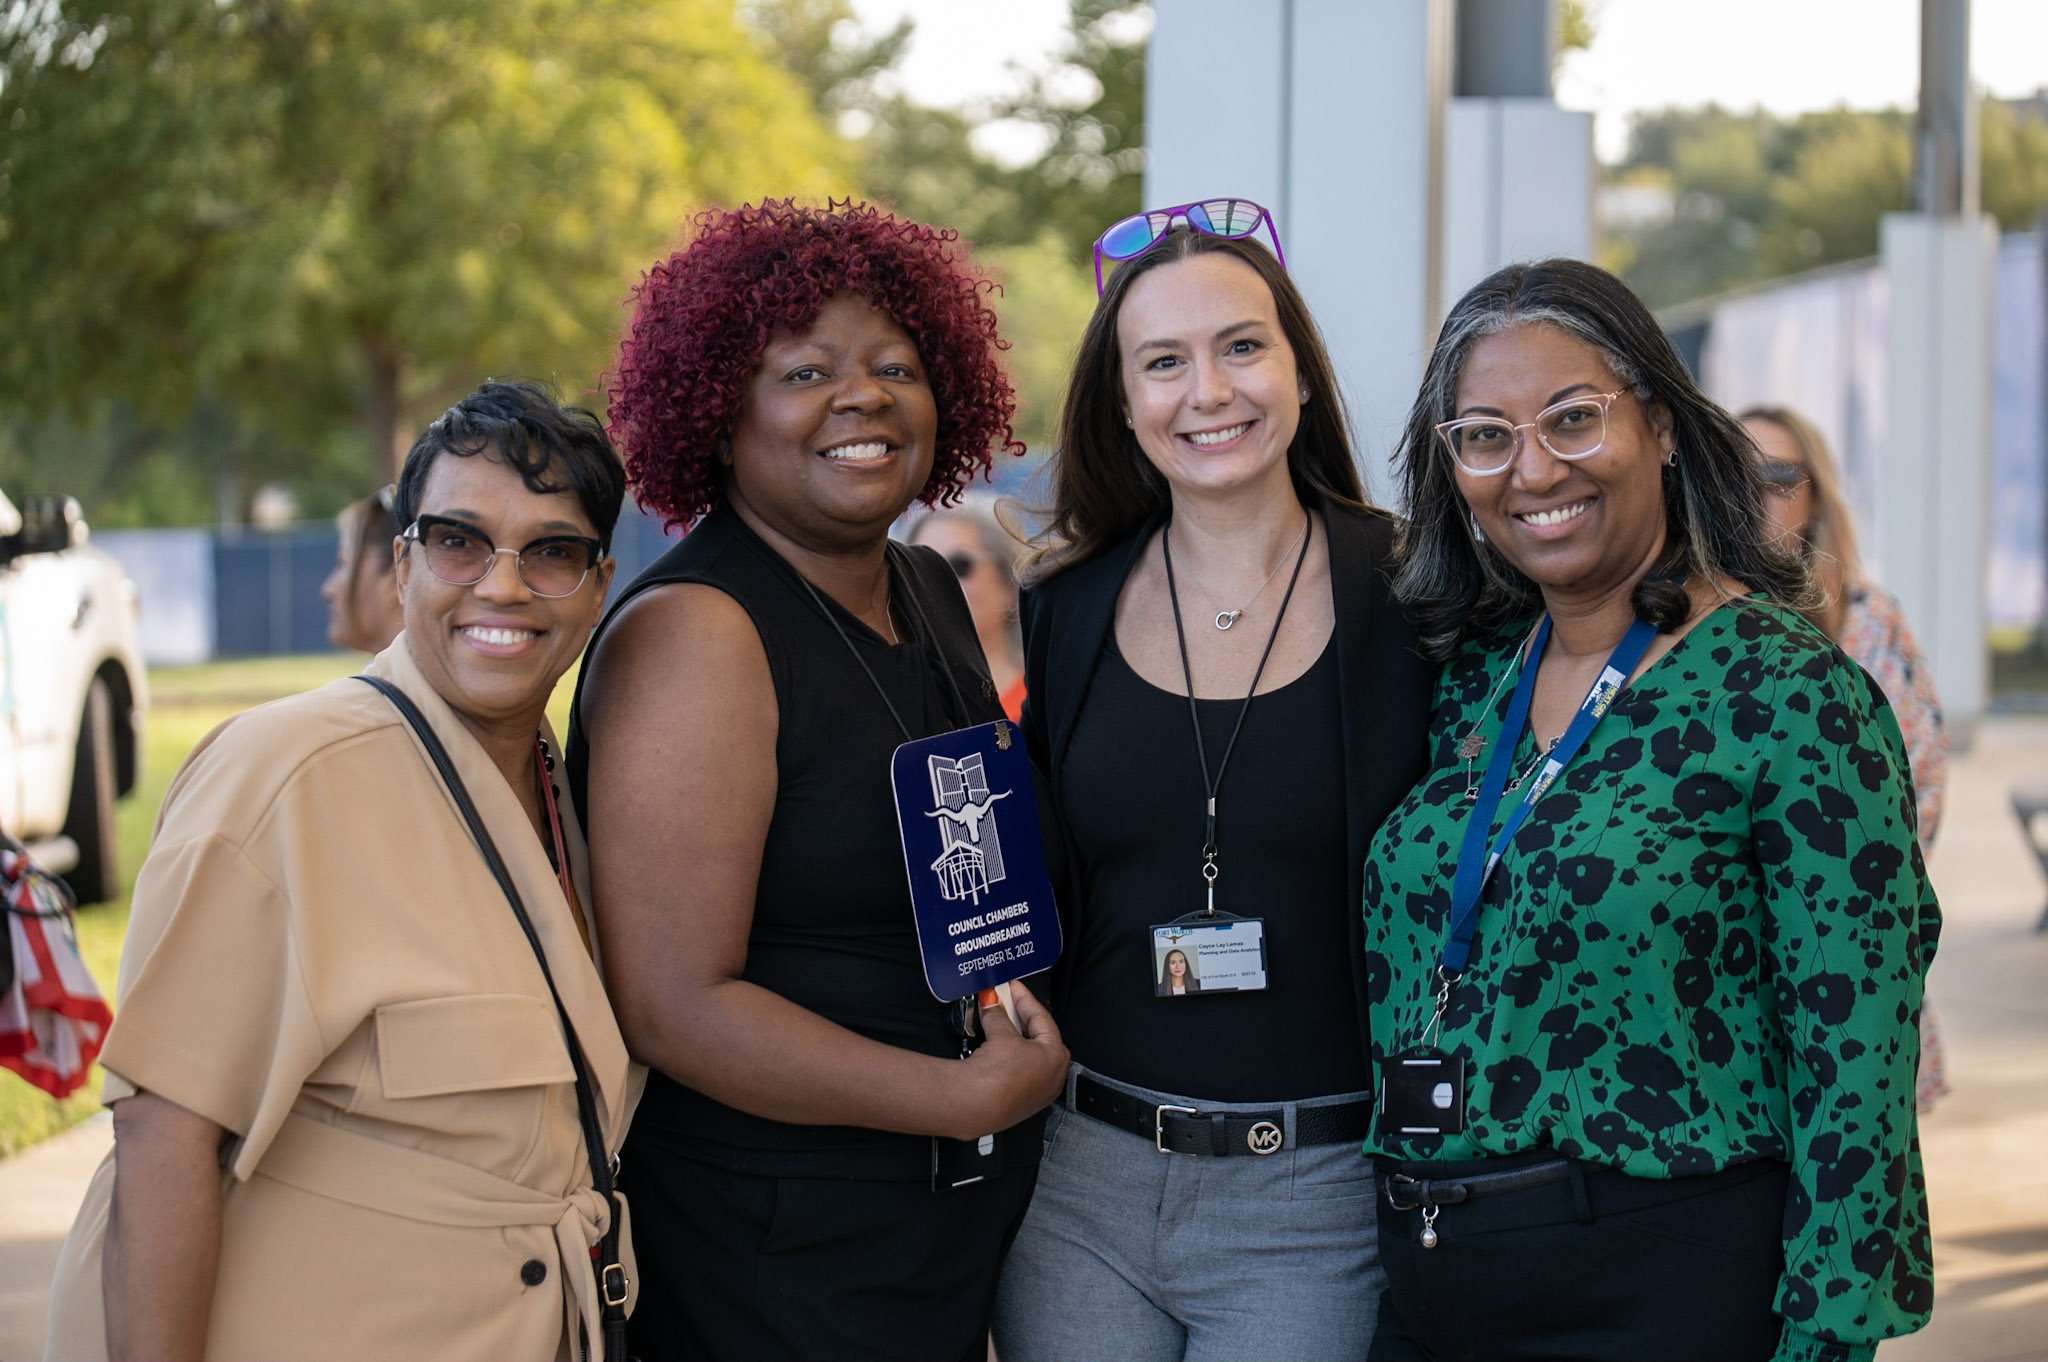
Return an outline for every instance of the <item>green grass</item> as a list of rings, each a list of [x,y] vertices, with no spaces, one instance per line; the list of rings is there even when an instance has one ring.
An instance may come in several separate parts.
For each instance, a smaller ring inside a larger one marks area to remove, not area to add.
[[[78,911],[77,929],[81,955],[109,999],[114,996],[122,945],[128,923],[133,879],[146,854],[158,809],[172,778],[190,750],[220,722],[259,703],[306,690],[357,671],[367,659],[360,653],[330,653],[300,656],[231,660],[193,667],[152,669],[150,676],[152,707],[147,723],[144,771],[138,788],[117,806],[116,824],[123,884],[122,897]],[[0,1072],[0,1157],[5,1157],[81,1121],[99,1109],[100,1071],[96,1065],[85,1085],[60,1103],[11,1073]],[[568,709],[578,671],[573,666],[559,684],[548,708],[556,733],[566,736]]]
[[[129,891],[147,850],[158,808],[173,775],[194,745],[217,724],[252,705],[314,686],[354,670],[362,661],[358,655],[330,654],[153,670],[150,677],[153,705],[146,725],[144,769],[138,788],[118,805],[115,819],[124,893],[118,899],[79,910],[76,921],[81,955],[109,999],[113,997],[122,944],[129,918]],[[0,1074],[0,1158],[11,1154],[91,1115],[99,1107],[100,1073],[96,1065],[87,1083],[68,1098],[57,1102],[13,1074]]]

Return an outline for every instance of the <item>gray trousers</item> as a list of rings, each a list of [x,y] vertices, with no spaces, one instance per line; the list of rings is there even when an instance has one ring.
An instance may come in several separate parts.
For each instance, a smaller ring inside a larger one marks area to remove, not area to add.
[[[1200,1102],[1091,1076],[1151,1102],[1227,1112],[1285,1109],[1287,1141],[1276,1155],[1218,1157],[1160,1154],[1150,1140],[1073,1112],[1073,1075],[1065,1102],[1052,1108],[1036,1192],[1000,1278],[994,1322],[994,1344],[1002,1362],[1073,1362],[1111,1357],[1137,1362],[1242,1362],[1246,1359],[1364,1359],[1386,1281],[1378,1259],[1374,1170],[1353,1142],[1299,1149],[1293,1145],[1293,1104]]]

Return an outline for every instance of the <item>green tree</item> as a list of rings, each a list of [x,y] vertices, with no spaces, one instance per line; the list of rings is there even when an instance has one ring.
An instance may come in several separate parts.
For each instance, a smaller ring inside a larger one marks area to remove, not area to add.
[[[1999,101],[1987,101],[1982,107],[1980,121],[1980,194],[1983,210],[1996,216],[2004,231],[2020,231],[2037,227],[2048,213],[2048,126],[2037,117],[2024,117]]]
[[[1910,114],[1900,110],[1860,111],[1837,109],[1785,119],[1762,113],[1738,114],[1713,108],[1661,111],[1640,117],[1633,126],[1629,157],[1607,174],[1610,186],[1665,186],[1671,199],[1669,220],[1610,231],[1601,257],[1656,306],[1675,304],[1818,266],[1870,257],[1878,251],[1882,216],[1908,207],[1911,166]],[[2038,116],[1995,101],[1984,102],[1980,120],[1980,177],[1983,207],[2008,231],[2030,229],[2048,212],[2048,129]]]
[[[978,253],[1003,289],[995,304],[1008,343],[1007,362],[1020,399],[1014,429],[1034,449],[1051,447],[1075,351],[1096,302],[1091,271],[1074,260],[1067,243],[1049,229],[1032,242],[1019,245],[997,245]]]
[[[551,376],[571,394],[588,387],[603,363],[624,291],[697,202],[843,189],[846,160],[796,80],[767,60],[719,0],[42,0],[9,8],[0,30],[0,292],[0,402],[37,415],[120,401],[142,422],[178,420],[200,403],[218,403],[281,457],[303,457],[351,421],[384,475],[419,417],[487,373]]]
[[[864,193],[913,218],[956,228],[1002,289],[993,301],[1010,348],[1005,356],[1020,397],[1015,430],[1034,447],[1050,443],[1074,346],[1094,305],[1089,246],[1110,218],[1137,211],[1143,44],[1149,13],[1142,5],[1085,0],[1075,5],[1076,36],[1060,55],[1063,75],[1042,74],[1021,99],[974,112],[924,107],[891,90],[882,78],[901,57],[911,31],[907,22],[879,36],[861,29],[847,0],[754,0],[743,12],[775,59],[796,75],[846,136]],[[982,117],[1023,118],[1047,130],[1049,149],[1025,166],[1005,166],[978,152],[972,138]]]
[[[1895,114],[1836,114],[1805,117],[1795,128],[1798,144],[1786,169],[1775,177],[1770,187],[1772,207],[1760,253],[1765,270],[1774,276],[1820,264],[1864,258],[1878,253],[1881,216],[1906,208],[1912,151],[1903,118]]]
[[[875,79],[894,68],[905,55],[915,22],[907,17],[879,36],[862,29],[849,0],[746,0],[740,11],[742,20],[761,37],[766,55],[800,79],[820,111],[832,115],[871,108],[877,101]]]
[[[1064,241],[1071,259],[1090,261],[1094,239],[1113,221],[1140,211],[1144,157],[1144,95],[1147,44],[1153,24],[1152,6],[1132,0],[1070,0],[1071,36],[1051,71],[1038,75],[1025,97],[998,107],[995,113],[1036,124],[1049,136],[1046,150],[1019,174],[1019,190],[1024,218],[1036,230],[1048,226]]]

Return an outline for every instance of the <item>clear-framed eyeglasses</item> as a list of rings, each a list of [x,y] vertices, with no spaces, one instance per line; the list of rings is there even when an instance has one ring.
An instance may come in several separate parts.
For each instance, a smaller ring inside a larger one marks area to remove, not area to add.
[[[1592,456],[1604,446],[1611,402],[1630,390],[1626,387],[1610,393],[1584,395],[1566,399],[1542,410],[1533,421],[1513,424],[1492,416],[1469,417],[1439,423],[1434,427],[1458,465],[1473,476],[1491,476],[1505,471],[1519,454],[1524,431],[1533,430],[1544,448],[1559,459],[1576,460]]]
[[[403,539],[420,546],[429,570],[442,581],[455,586],[475,586],[490,574],[498,554],[513,554],[518,578],[534,596],[557,598],[571,595],[578,589],[602,553],[601,541],[586,536],[554,535],[539,537],[516,549],[496,547],[485,532],[459,519],[423,514],[403,531]]]

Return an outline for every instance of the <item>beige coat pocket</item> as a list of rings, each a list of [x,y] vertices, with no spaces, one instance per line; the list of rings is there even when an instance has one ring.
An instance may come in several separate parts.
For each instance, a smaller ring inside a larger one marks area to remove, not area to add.
[[[389,1099],[413,1098],[575,1081],[558,1016],[550,1002],[524,993],[444,996],[378,1007],[375,1023],[383,1095]]]

